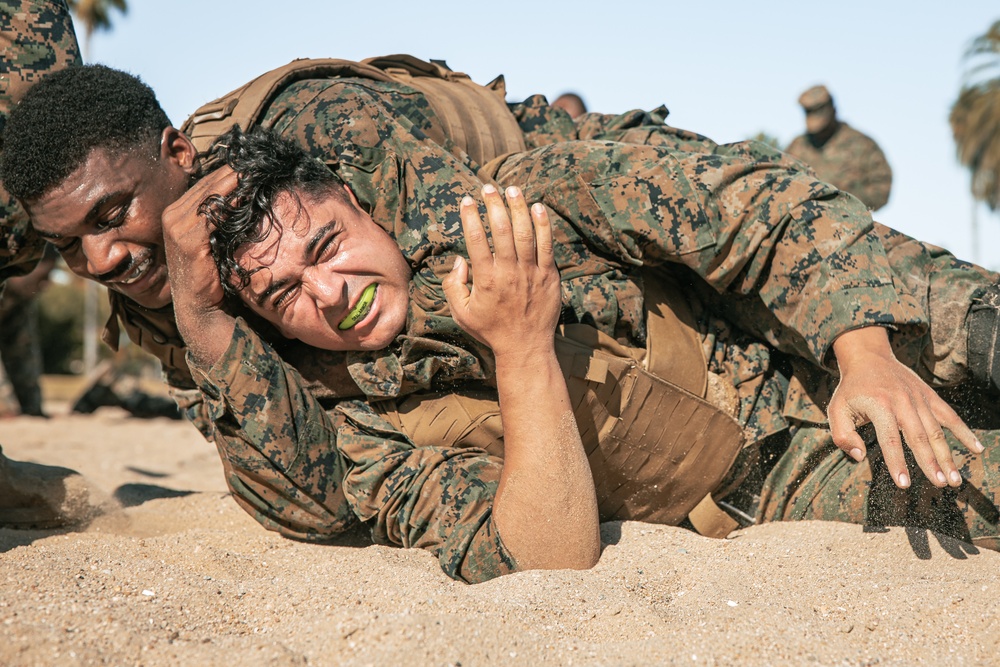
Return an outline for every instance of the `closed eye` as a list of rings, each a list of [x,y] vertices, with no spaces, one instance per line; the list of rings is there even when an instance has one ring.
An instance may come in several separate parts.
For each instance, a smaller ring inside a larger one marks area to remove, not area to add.
[[[287,304],[298,290],[298,282],[289,288],[278,294],[276,296],[271,303],[273,309],[280,309],[283,304]]]
[[[122,225],[129,210],[129,205],[125,204],[114,208],[110,211],[113,215],[109,218],[103,218],[96,221],[95,225],[98,230],[103,230],[117,227]]]

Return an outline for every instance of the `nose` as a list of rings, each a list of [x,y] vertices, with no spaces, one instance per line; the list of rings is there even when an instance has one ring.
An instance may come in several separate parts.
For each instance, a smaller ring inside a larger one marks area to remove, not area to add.
[[[129,256],[128,248],[124,244],[118,243],[108,235],[88,235],[81,238],[81,249],[86,261],[86,269],[91,277],[96,277],[113,272],[125,262]]]
[[[303,290],[312,297],[318,307],[322,310],[346,308],[349,302],[347,283],[341,275],[333,271],[325,270],[320,267],[312,267],[303,274]]]

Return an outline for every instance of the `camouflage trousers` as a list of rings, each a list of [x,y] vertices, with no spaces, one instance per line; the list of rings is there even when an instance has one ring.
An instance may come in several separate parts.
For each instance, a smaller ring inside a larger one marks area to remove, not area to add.
[[[793,427],[789,432],[790,443],[765,479],[756,516],[757,521],[822,520],[856,523],[868,527],[903,526],[926,529],[986,548],[1000,550],[1000,423],[996,395],[985,396],[976,388],[957,388],[951,393],[967,405],[954,405],[986,449],[982,454],[974,455],[948,434],[956,463],[965,481],[959,488],[937,488],[930,483],[907,452],[907,463],[913,482],[908,490],[896,487],[889,475],[872,430],[863,430],[869,455],[859,464],[835,447],[828,428],[814,425]]]
[[[0,358],[22,415],[42,415],[42,398],[39,380],[42,370],[42,357],[38,332],[38,303],[34,297],[25,298],[8,291],[0,299]]]

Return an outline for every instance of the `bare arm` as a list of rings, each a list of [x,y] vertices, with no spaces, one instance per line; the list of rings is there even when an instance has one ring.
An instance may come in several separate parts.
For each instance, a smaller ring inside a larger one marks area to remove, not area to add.
[[[522,569],[591,568],[597,561],[600,551],[597,503],[593,480],[569,400],[567,388],[554,352],[554,332],[561,304],[560,282],[553,258],[552,234],[545,208],[536,204],[530,213],[523,196],[516,187],[507,190],[510,219],[499,193],[490,185],[483,190],[494,246],[492,253],[474,200],[466,196],[461,209],[464,233],[475,279],[471,292],[467,284],[469,265],[461,257],[443,284],[454,319],[473,336],[490,346],[495,356],[500,409],[504,427],[504,464],[494,505],[494,522],[504,543]]]
[[[872,422],[889,472],[898,487],[905,488],[911,484],[903,452],[903,438],[912,452],[917,463],[929,480],[938,487],[962,485],[961,479],[942,428],[947,429],[973,452],[982,453],[983,447],[955,411],[912,371],[894,357],[885,329],[881,327],[865,327],[846,332],[834,341],[833,348],[841,373],[841,379],[829,406],[829,420],[834,442],[857,461],[864,460],[866,446],[855,427]]]

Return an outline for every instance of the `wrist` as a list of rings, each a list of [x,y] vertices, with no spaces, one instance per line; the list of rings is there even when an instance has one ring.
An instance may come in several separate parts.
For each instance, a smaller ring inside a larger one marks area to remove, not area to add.
[[[832,347],[841,374],[867,365],[867,359],[874,357],[895,359],[889,340],[887,330],[879,326],[870,326],[856,329],[843,333],[834,340]]]

